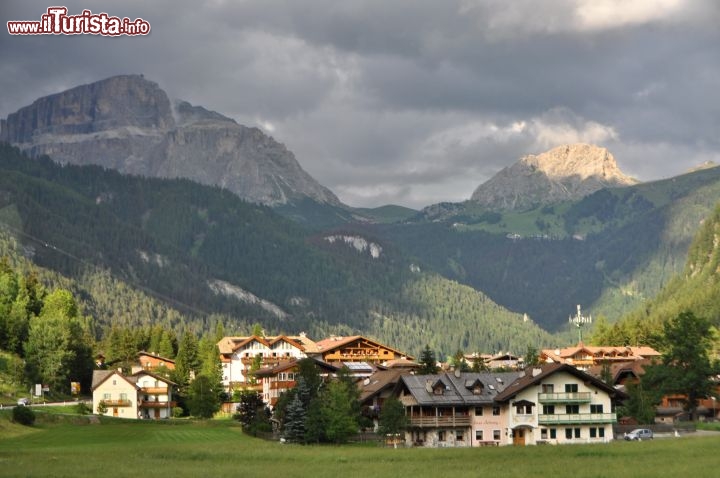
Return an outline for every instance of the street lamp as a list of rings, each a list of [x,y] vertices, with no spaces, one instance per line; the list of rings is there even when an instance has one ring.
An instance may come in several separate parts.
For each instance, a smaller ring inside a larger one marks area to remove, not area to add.
[[[713,414],[712,416],[714,422],[716,419],[716,402],[717,398],[715,396],[711,396],[711,398],[713,406]]]

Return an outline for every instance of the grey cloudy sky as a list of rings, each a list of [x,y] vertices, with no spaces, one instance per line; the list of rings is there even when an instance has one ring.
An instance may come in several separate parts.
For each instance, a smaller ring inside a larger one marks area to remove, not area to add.
[[[525,154],[536,154],[563,143],[582,141],[608,147],[625,173],[644,181],[672,176],[710,159],[720,163],[720,2],[713,0],[391,0],[181,1],[175,0],[67,1],[3,0],[0,11],[3,24],[9,20],[39,20],[48,7],[60,3],[73,15],[85,9],[118,17],[143,18],[152,25],[147,37],[53,36],[10,36],[6,31],[0,35],[0,117],[4,117],[41,96],[117,74],[142,73],[175,97],[221,112],[243,124],[260,127],[294,152],[302,167],[351,206],[375,206],[391,203],[418,208],[437,202],[467,200],[478,185]]]

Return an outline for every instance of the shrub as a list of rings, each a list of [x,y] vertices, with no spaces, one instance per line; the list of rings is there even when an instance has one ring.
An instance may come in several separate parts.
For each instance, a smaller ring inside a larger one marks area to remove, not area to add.
[[[86,403],[81,401],[77,403],[76,408],[76,412],[80,415],[86,415],[90,413],[91,413],[91,409]]]
[[[35,414],[32,409],[26,406],[17,406],[13,408],[12,415],[12,421],[23,425],[30,426],[34,424],[36,418]]]

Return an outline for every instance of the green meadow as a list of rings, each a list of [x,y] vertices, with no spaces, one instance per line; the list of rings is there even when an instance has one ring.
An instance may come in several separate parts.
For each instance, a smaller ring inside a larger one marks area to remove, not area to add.
[[[391,449],[369,443],[340,446],[303,446],[264,441],[244,435],[238,426],[229,421],[190,422],[183,421],[154,422],[106,421],[90,425],[86,418],[41,419],[31,428],[10,423],[5,412],[0,418],[0,477],[136,477],[140,476],[201,477],[241,476],[246,477],[405,477],[412,478],[446,476],[457,477],[585,477],[654,477],[709,476],[709,470],[717,470],[720,436],[687,436],[632,443],[619,441],[604,445],[544,446],[467,449]]]

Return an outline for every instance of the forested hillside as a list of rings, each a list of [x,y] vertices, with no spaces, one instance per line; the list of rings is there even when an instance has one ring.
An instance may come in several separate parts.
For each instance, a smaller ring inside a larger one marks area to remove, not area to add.
[[[707,318],[717,331],[720,327],[720,206],[718,206],[697,233],[689,250],[687,263],[683,272],[670,281],[656,297],[627,315],[623,320],[611,326],[604,324],[594,333],[593,341],[616,344],[655,343],[662,333],[663,324],[686,311],[690,311],[699,317]]]
[[[488,211],[470,203],[439,205],[424,211],[424,219],[410,223],[370,226],[373,233],[396,243],[420,262],[445,276],[483,291],[494,301],[515,312],[528,313],[534,321],[550,331],[562,330],[577,303],[595,316],[604,315],[611,323],[657,294],[668,281],[682,270],[693,235],[720,198],[720,168],[713,168],[665,180],[624,188],[601,190],[579,201],[517,212]]]
[[[60,166],[47,158],[31,159],[7,145],[0,147],[0,223],[16,243],[15,251],[34,263],[65,276],[95,320],[98,335],[112,325],[161,324],[203,331],[222,321],[227,331],[245,332],[248,324],[260,322],[269,333],[296,333],[304,330],[317,339],[332,333],[359,333],[374,337],[415,355],[427,343],[433,343],[439,353],[448,354],[460,348],[478,351],[508,350],[524,351],[528,345],[540,346],[552,343],[552,338],[533,323],[496,305],[479,292],[418,268],[392,243],[367,234],[355,238],[342,231],[319,234],[281,217],[269,208],[246,203],[227,191],[186,181],[129,177],[97,167]]]

